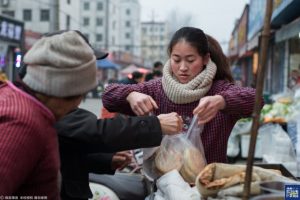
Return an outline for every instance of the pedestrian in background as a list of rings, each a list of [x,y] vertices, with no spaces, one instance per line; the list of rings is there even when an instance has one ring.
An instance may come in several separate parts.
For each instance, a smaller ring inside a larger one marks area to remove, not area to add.
[[[163,63],[159,61],[156,61],[153,65],[153,72],[158,71],[162,72],[163,68]]]
[[[211,37],[206,35],[201,29],[190,27],[184,27],[175,32],[169,44],[168,51],[170,59],[166,63],[163,69],[163,75],[162,79],[158,79],[140,84],[130,85],[112,84],[106,88],[102,96],[103,104],[109,111],[116,112],[121,112],[130,115],[148,115],[151,111],[156,115],[173,111],[184,117],[185,116],[192,120],[194,114],[198,117],[198,123],[204,124],[204,128],[201,137],[204,147],[205,155],[208,163],[215,162],[227,162],[227,143],[231,130],[238,119],[251,116],[252,111],[255,103],[255,89],[236,86],[233,81],[228,62],[218,42]]]
[[[145,79],[145,81],[148,81],[154,79],[161,78],[162,76],[162,72],[163,64],[159,61],[158,61],[154,63],[153,66],[152,72],[146,74]]]
[[[124,79],[119,81],[119,83],[126,84],[135,84],[140,83],[144,81],[144,76],[141,72],[137,71],[134,71],[131,75],[131,77],[127,77]]]

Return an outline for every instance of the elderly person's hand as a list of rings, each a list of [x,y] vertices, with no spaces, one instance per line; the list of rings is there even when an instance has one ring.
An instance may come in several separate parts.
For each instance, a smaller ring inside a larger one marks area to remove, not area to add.
[[[226,105],[224,98],[220,95],[216,95],[212,96],[208,96],[201,98],[201,99],[197,107],[193,110],[193,114],[198,116],[198,123],[200,124],[204,124],[208,122],[214,118],[220,110],[224,109]]]
[[[130,105],[134,113],[139,116],[147,115],[152,111],[155,109],[158,109],[158,107],[156,103],[151,96],[137,92],[131,92],[126,98]]]
[[[172,113],[166,114],[161,114],[157,116],[160,122],[162,130],[163,133],[169,135],[175,134],[179,133],[182,129],[183,125],[183,121],[181,117],[177,113],[173,112]]]
[[[112,169],[116,170],[117,169],[121,170],[127,166],[127,165],[131,163],[132,159],[132,157],[133,157],[131,152],[129,151],[120,151],[122,152],[117,152],[114,156],[113,154],[112,163]]]

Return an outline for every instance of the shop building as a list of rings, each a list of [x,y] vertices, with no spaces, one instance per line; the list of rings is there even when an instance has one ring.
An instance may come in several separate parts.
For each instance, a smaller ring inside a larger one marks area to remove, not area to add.
[[[300,21],[300,12],[299,14],[300,6],[300,0],[286,0],[284,1],[274,1],[274,7],[273,11],[271,24],[272,28],[276,29],[274,37],[274,42],[275,54],[273,59],[274,61],[274,66],[281,68],[280,72],[283,76],[283,80],[281,84],[281,91],[287,88],[292,89],[297,83],[300,84]]]
[[[273,0],[273,11],[271,19],[271,30],[269,40],[269,44],[267,56],[264,91],[265,94],[273,94],[285,91],[288,88],[293,88],[296,83],[300,84],[300,12],[300,0]],[[240,75],[234,75],[240,79],[240,80],[244,86],[254,86],[256,81],[257,71],[259,65],[260,44],[266,8],[266,1],[256,0],[250,0],[248,15],[246,12],[247,5],[246,5],[242,15],[235,27],[232,33],[229,48],[229,56],[234,73],[240,73]],[[244,32],[247,36],[245,41]]]
[[[0,15],[0,71],[4,72],[10,81],[11,80],[15,80],[17,73],[18,67],[20,67],[22,58],[23,47],[24,41],[24,26],[23,22],[7,17]]]

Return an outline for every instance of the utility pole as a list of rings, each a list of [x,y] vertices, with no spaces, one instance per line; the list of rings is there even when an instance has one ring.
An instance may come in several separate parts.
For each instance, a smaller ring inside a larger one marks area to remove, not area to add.
[[[255,105],[254,110],[252,115],[253,121],[251,131],[251,136],[248,154],[246,173],[244,188],[243,196],[243,200],[248,200],[250,195],[253,166],[256,142],[259,124],[261,106],[262,104],[262,96],[264,85],[264,78],[266,66],[268,46],[270,34],[270,24],[273,4],[273,0],[266,0],[267,2],[266,7],[266,11],[264,19],[264,24],[261,39],[260,59],[259,62],[256,85]]]

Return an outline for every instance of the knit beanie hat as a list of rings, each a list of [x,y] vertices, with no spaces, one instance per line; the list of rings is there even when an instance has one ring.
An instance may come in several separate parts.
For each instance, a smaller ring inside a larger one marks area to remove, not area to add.
[[[102,57],[95,53],[85,37],[78,31],[64,31],[53,34],[51,34],[42,38],[34,44],[30,50],[24,55],[24,62],[27,66],[27,71],[25,76],[22,81],[33,90],[50,96],[61,97],[67,97],[85,94],[86,93],[97,86],[96,71],[96,55],[99,59],[107,57],[107,54],[102,53]]]

